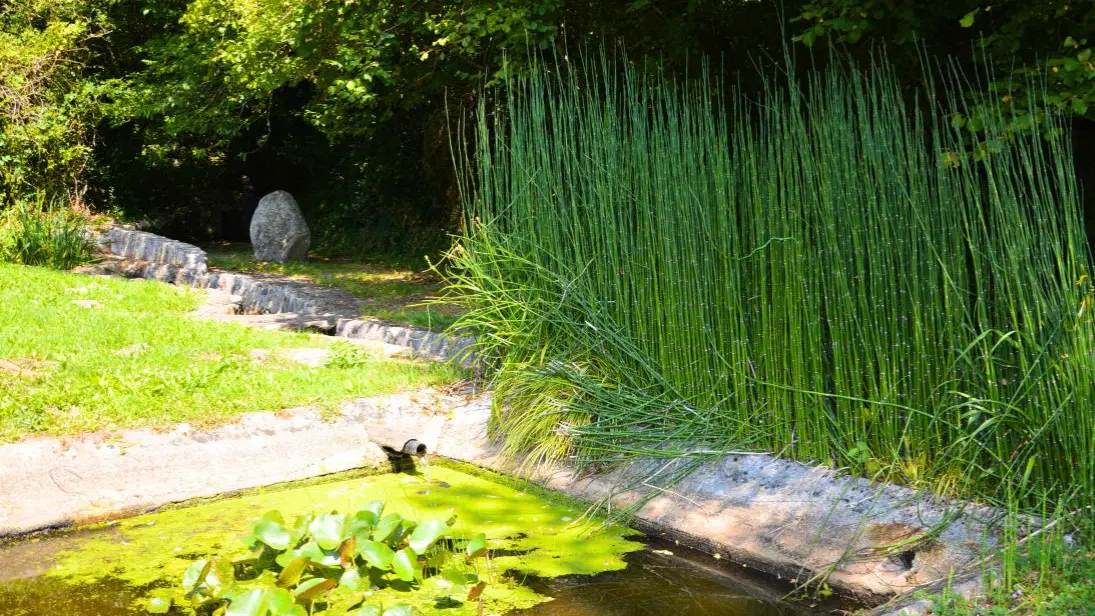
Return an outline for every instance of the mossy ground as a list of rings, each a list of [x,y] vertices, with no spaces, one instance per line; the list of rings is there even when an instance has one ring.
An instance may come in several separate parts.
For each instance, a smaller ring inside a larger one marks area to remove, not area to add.
[[[115,588],[120,584],[135,590],[178,581],[191,561],[210,556],[229,559],[247,558],[249,551],[240,539],[248,534],[254,522],[269,510],[279,510],[289,519],[310,512],[354,512],[370,500],[386,500],[388,510],[416,520],[445,519],[456,513],[455,538],[484,531],[493,554],[479,569],[488,581],[483,614],[500,614],[516,608],[527,607],[547,599],[520,585],[522,576],[551,577],[574,574],[591,574],[625,568],[624,554],[643,548],[641,543],[627,539],[634,531],[583,519],[583,509],[539,498],[536,494],[443,467],[434,467],[425,474],[391,474],[256,493],[243,497],[180,508],[132,518],[98,530],[55,538],[45,543],[53,546],[38,553],[50,565],[41,583],[73,591],[84,588]],[[387,589],[366,600],[371,604],[408,603],[421,613],[478,614],[478,604],[462,603],[437,581],[429,578],[418,591],[408,593]],[[326,612],[336,615],[363,599],[362,593],[333,594]]]

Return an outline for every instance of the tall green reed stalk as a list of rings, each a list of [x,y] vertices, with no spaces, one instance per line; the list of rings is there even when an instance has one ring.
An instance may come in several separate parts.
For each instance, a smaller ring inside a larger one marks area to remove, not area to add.
[[[976,133],[962,121],[965,82],[958,73],[939,71],[917,95],[902,90],[883,58],[862,71],[836,62],[799,80],[773,75],[759,94],[740,92],[714,77],[688,82],[642,73],[603,56],[578,68],[556,58],[511,83],[504,101],[480,107],[473,151],[458,151],[468,222],[449,269],[450,296],[470,309],[458,326],[475,328],[497,392],[494,425],[510,451],[550,462],[568,456],[580,465],[611,465],[637,453],[670,457],[734,449],[769,452],[1032,511],[1051,501],[1070,510],[1095,505],[1095,348],[1095,293],[1067,132],[1059,117],[1019,135],[1006,131],[1010,112],[1005,106],[979,117]]]

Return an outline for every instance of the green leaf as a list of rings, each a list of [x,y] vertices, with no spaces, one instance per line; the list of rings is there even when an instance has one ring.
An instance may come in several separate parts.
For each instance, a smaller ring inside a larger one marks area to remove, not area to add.
[[[295,591],[295,595],[298,600],[305,601],[309,601],[323,594],[337,585],[337,581],[332,579],[324,578],[313,578],[302,583]]]
[[[347,523],[347,534],[351,536],[355,536],[359,538],[368,538],[368,535],[376,525],[379,519],[372,511],[367,511],[363,510],[356,513]]]
[[[257,523],[254,528],[253,536],[257,539],[271,548],[279,551],[287,549],[291,542],[291,536],[289,532],[282,523],[269,519],[264,518]]]
[[[321,548],[314,540],[301,547],[300,554],[306,557],[313,562],[325,566],[333,566],[338,565],[340,561],[340,557],[337,551],[332,550],[328,551]]]
[[[369,565],[386,571],[390,566],[395,555],[394,551],[386,544],[378,541],[365,540],[358,545],[358,552],[365,560]]]
[[[353,591],[357,591],[361,589],[361,576],[359,572],[356,568],[345,570],[345,572],[339,577],[338,586]]]
[[[1071,108],[1073,114],[1077,116],[1082,116],[1086,114],[1088,108],[1088,104],[1081,98],[1077,97],[1072,99]]]
[[[267,613],[266,591],[259,589],[248,590],[232,600],[225,613],[225,616],[263,616]]]
[[[402,604],[399,604],[391,607],[384,611],[382,616],[413,616],[414,612],[410,606]]]
[[[415,581],[417,565],[417,556],[413,549],[409,548],[405,548],[395,553],[392,563],[392,569],[401,580],[410,582]]]
[[[376,606],[366,606],[359,609],[353,616],[382,616],[381,608]]]
[[[276,564],[282,567],[283,569],[289,566],[293,561],[302,556],[302,552],[298,549],[294,549],[278,554],[275,559]]]
[[[210,570],[212,565],[212,561],[203,559],[194,562],[184,571],[182,584],[188,593],[196,590],[204,581]]]
[[[379,541],[385,541],[399,528],[404,520],[400,514],[394,513],[382,518],[379,522],[373,535],[373,539]]]
[[[323,550],[332,550],[337,549],[343,540],[344,516],[336,514],[323,514],[316,517],[309,526],[309,532]]]
[[[468,559],[473,559],[485,554],[487,550],[487,541],[484,533],[477,533],[468,542],[465,547],[465,552]]]
[[[386,504],[383,501],[375,500],[365,504],[359,513],[364,512],[371,512],[378,522],[381,517]]]
[[[286,588],[296,585],[308,563],[308,559],[303,556],[299,556],[286,565],[278,576],[277,581],[277,585],[281,587]]]
[[[288,590],[279,588],[265,591],[266,606],[274,616],[291,615],[299,613],[303,614],[304,610],[295,603],[293,596]]]
[[[960,20],[960,25],[964,28],[969,28],[974,24],[976,15],[980,12],[980,7],[969,12],[963,16]]]
[[[409,545],[417,554],[423,554],[432,546],[434,542],[448,531],[448,526],[443,520],[429,520],[417,526],[409,539]]]

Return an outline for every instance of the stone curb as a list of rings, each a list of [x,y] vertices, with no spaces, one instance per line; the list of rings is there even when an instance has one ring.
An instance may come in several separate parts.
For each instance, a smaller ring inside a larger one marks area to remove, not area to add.
[[[119,227],[113,227],[100,236],[100,245],[123,260],[104,264],[104,269],[131,278],[145,278],[183,286],[223,290],[240,297],[242,312],[253,314],[279,314],[292,313],[300,316],[301,323],[338,337],[382,342],[407,347],[412,350],[412,355],[442,360],[455,359],[467,368],[473,362],[469,349],[475,338],[471,336],[456,337],[440,333],[360,319],[328,299],[330,291],[309,283],[265,280],[260,276],[231,272],[208,271],[206,253],[197,247],[150,233]]]

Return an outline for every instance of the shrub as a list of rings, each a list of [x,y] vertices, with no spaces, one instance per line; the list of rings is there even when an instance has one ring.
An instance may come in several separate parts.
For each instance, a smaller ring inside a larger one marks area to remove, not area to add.
[[[0,218],[0,255],[4,260],[25,265],[44,266],[56,269],[70,269],[92,258],[93,242],[88,232],[86,218],[54,203],[47,203],[43,196],[39,196],[35,202],[19,201]]]

